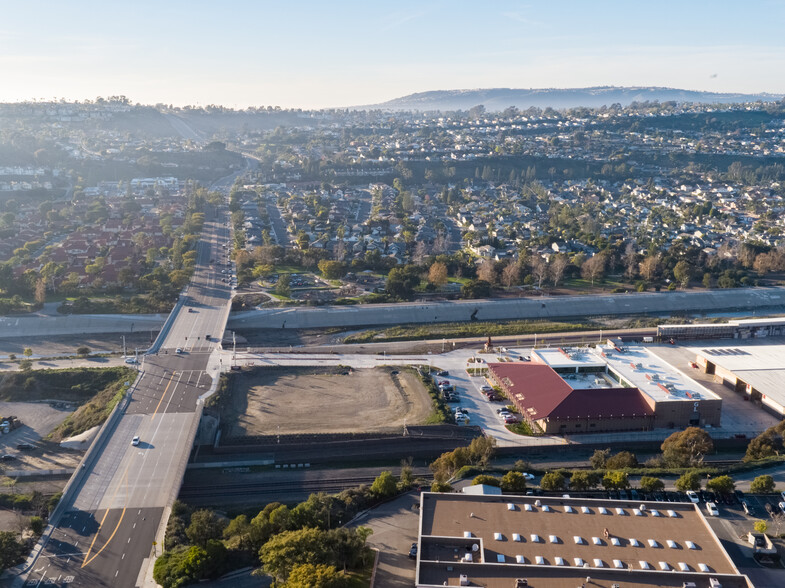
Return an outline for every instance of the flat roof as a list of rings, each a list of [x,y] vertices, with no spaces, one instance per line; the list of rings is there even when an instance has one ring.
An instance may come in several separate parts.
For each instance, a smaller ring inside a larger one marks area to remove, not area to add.
[[[699,356],[732,373],[744,382],[750,385],[762,394],[780,405],[785,405],[785,389],[781,386],[785,378],[785,344],[745,344],[738,341],[721,344],[713,344],[687,348]]]
[[[534,361],[538,360],[554,369],[559,368],[594,367],[604,367],[605,361],[591,349],[587,348],[578,348],[570,347],[568,348],[544,348],[533,350],[531,356]]]
[[[616,352],[613,348],[603,347],[603,352],[609,367],[628,382],[632,386],[636,387],[656,402],[671,401],[692,401],[702,399],[719,399],[719,396],[697,382],[684,375],[645,347],[627,345],[623,353]]]
[[[460,573],[467,573],[472,585],[511,588],[510,578],[526,577],[532,586],[575,587],[575,578],[607,578],[609,583],[623,581],[625,586],[679,586],[686,580],[704,579],[707,586],[709,575],[725,574],[735,576],[727,586],[749,586],[745,577],[740,575],[697,506],[690,503],[666,503],[614,500],[520,496],[484,496],[448,493],[444,494],[426,492],[421,495],[419,573],[419,585],[457,585]],[[460,561],[469,553],[473,554],[471,564]],[[531,583],[532,579],[546,578],[547,582]]]

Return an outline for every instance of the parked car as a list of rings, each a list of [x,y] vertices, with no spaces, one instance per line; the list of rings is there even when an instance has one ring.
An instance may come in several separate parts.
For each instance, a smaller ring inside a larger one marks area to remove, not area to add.
[[[446,370],[442,370],[438,372],[437,373],[438,376],[443,376],[445,377],[449,375],[449,372]]]
[[[410,559],[416,559],[418,550],[417,543],[412,543],[411,547],[409,551],[408,555]]]
[[[742,500],[741,503],[743,509],[746,514],[752,516],[754,511],[753,510],[746,500]]]
[[[178,354],[181,354],[183,352],[182,348],[178,347],[175,352]]]
[[[503,416],[504,423],[507,424],[514,424],[518,422],[518,419],[514,414],[508,413]]]
[[[713,502],[707,502],[706,505],[706,509],[709,515],[714,516],[719,516],[719,512],[717,507],[715,503]]]
[[[527,481],[531,481],[535,479],[535,477],[534,475],[529,473],[523,472],[522,474],[523,478]]]
[[[32,450],[34,449],[34,445],[29,443],[20,443],[16,446],[18,450]]]
[[[689,489],[686,493],[689,500],[693,503],[698,503],[701,501],[700,500],[696,492]]]
[[[16,459],[16,456],[8,454],[4,454],[0,459],[2,459],[2,461],[12,461]]]

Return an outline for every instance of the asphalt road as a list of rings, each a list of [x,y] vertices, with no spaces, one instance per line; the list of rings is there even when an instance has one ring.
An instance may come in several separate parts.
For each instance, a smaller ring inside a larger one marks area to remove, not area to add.
[[[110,435],[78,475],[74,492],[56,526],[47,544],[27,572],[16,579],[13,585],[80,586],[90,587],[109,586],[116,588],[142,586],[164,511],[177,494],[198,423],[197,398],[208,391],[217,373],[218,360],[211,361],[211,353],[219,344],[228,315],[231,296],[228,274],[224,274],[229,234],[227,212],[222,210],[218,217],[209,215],[197,251],[197,264],[192,281],[173,312],[173,319],[154,346],[158,351],[143,358],[140,368],[143,374],[127,406]],[[138,446],[131,445],[133,436],[141,437]]]

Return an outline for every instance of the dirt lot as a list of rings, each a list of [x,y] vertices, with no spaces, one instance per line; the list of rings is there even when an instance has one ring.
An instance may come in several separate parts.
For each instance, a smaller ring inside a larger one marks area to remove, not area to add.
[[[266,368],[244,373],[238,377],[222,416],[224,434],[230,437],[276,434],[366,432],[401,430],[404,422],[411,425],[424,423],[432,409],[430,397],[415,373],[404,369],[381,368],[346,371],[333,368]]]
[[[0,415],[15,415],[21,420],[22,426],[4,435],[0,435],[0,454],[9,454],[15,456],[15,460],[1,462],[0,471],[21,470],[45,470],[75,467],[81,458],[82,452],[62,448],[56,443],[41,440],[67,417],[74,409],[75,405],[60,403],[55,407],[45,402],[0,402]],[[33,450],[19,450],[15,447],[20,443],[29,443],[35,446]]]

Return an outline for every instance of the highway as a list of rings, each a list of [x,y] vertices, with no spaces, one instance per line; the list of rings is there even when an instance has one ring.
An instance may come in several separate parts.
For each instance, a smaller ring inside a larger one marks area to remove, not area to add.
[[[158,538],[162,520],[179,490],[201,414],[199,397],[209,391],[220,369],[220,360],[212,351],[219,345],[228,316],[231,299],[231,266],[227,265],[230,237],[227,210],[207,210],[203,235],[197,247],[197,264],[191,282],[180,298],[158,339],[143,360],[140,368],[142,375],[121,415],[72,480],[73,490],[51,522],[55,526],[46,545],[26,572],[14,580],[13,586],[70,586],[128,588],[145,585],[145,576],[150,577],[149,564]],[[130,442],[136,435],[141,439],[137,446]],[[226,191],[234,178],[219,187]]]

